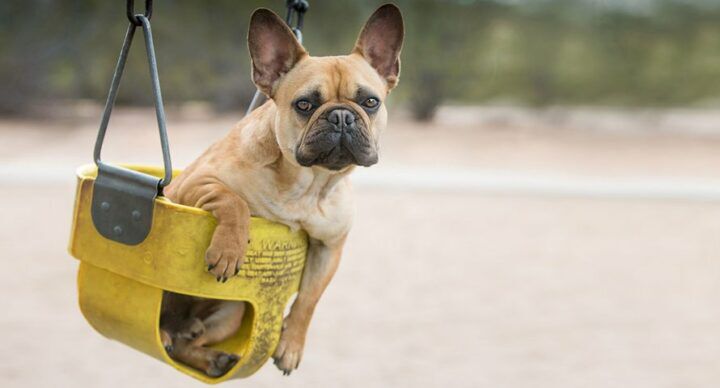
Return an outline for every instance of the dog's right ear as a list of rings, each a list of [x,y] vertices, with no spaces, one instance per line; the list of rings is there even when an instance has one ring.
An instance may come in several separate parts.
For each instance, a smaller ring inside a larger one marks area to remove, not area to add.
[[[307,54],[285,22],[277,15],[268,9],[260,8],[255,11],[251,18],[248,36],[248,45],[252,63],[252,78],[257,88],[269,97],[274,95],[278,83],[282,76],[292,69],[295,64]]]

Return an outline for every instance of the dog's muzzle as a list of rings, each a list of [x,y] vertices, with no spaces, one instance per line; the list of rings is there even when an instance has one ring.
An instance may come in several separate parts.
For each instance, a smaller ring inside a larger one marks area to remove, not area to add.
[[[296,151],[296,159],[299,164],[306,167],[317,165],[333,170],[340,170],[352,164],[363,166],[370,166],[378,162],[377,150],[365,124],[351,108],[337,107],[324,112],[312,125],[298,144]]]

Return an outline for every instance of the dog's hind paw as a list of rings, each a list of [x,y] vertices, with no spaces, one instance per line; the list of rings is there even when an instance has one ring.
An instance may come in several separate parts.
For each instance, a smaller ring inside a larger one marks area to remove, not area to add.
[[[161,341],[165,350],[168,355],[172,354],[174,349],[172,337],[166,330],[161,329],[160,332]]]
[[[201,320],[197,318],[189,318],[183,322],[182,326],[179,328],[175,334],[177,338],[181,338],[187,340],[194,340],[204,334],[206,330],[205,326]]]
[[[210,361],[208,366],[205,372],[208,376],[213,377],[219,377],[225,374],[238,362],[239,358],[238,355],[221,352],[217,352],[214,357]]]

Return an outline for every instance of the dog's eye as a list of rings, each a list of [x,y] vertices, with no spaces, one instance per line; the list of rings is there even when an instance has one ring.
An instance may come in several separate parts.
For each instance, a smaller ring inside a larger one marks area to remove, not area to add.
[[[372,97],[367,99],[361,104],[365,107],[371,109],[376,108],[379,104],[379,100],[376,98],[372,98]]]
[[[295,108],[302,112],[308,112],[312,110],[313,108],[313,104],[306,100],[300,100],[295,103]]]

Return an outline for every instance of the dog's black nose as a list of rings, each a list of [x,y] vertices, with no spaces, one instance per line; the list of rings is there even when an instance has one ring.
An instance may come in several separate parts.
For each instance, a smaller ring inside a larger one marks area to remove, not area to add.
[[[334,125],[338,129],[352,125],[356,121],[355,113],[348,109],[342,108],[336,108],[329,112],[327,116],[327,120]]]

